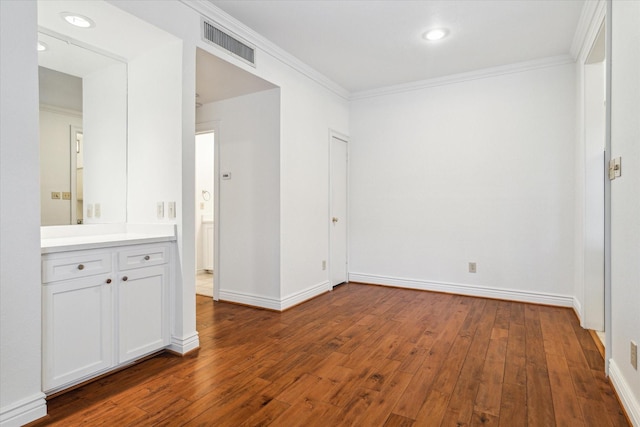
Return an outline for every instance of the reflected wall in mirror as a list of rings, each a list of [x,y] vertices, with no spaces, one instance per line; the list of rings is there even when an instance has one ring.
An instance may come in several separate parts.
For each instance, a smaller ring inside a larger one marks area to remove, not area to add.
[[[45,49],[39,48],[41,192],[41,225],[64,225],[88,223],[109,223],[126,222],[127,108],[127,64],[116,57],[92,48],[81,41],[56,33],[41,26],[38,36],[39,42]]]

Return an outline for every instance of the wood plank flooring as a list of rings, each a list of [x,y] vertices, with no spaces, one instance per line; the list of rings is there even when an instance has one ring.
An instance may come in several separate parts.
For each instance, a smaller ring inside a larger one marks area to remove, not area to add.
[[[209,298],[197,296],[197,324],[202,348],[184,358],[166,353],[48,401],[49,417],[32,425],[203,426],[532,426],[629,426],[603,370],[603,360],[587,331],[581,329],[573,312],[569,309],[357,284],[345,284],[326,294],[281,314],[224,303],[215,303]]]

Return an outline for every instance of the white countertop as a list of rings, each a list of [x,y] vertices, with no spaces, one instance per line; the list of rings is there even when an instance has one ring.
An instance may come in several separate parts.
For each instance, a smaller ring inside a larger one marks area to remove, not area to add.
[[[92,225],[41,227],[41,253],[43,254],[76,250],[84,250],[118,246],[171,241],[176,241],[176,228],[174,224],[107,224],[103,225],[95,224]]]

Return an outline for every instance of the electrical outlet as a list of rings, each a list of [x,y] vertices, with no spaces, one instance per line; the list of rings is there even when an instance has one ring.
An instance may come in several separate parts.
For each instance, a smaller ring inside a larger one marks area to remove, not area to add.
[[[88,218],[92,218],[93,216],[93,205],[88,203],[86,211],[86,215]]]
[[[322,270],[326,270],[326,260],[323,260],[322,263]]]
[[[469,261],[468,266],[469,273],[476,273],[477,271],[477,269],[476,262],[470,262]]]
[[[630,359],[631,364],[636,371],[638,369],[637,360],[637,354],[638,348],[637,350],[637,345],[634,341],[630,341]]]
[[[176,217],[176,202],[171,201],[169,202],[168,203],[168,218],[171,219],[175,219]]]
[[[61,193],[59,192],[51,192],[51,199],[56,200],[62,199],[61,198]]]
[[[157,218],[159,219],[163,219],[164,217],[164,202],[158,202],[157,205]]]
[[[62,199],[65,200],[71,200],[71,193],[69,192],[63,192],[62,195]]]
[[[101,214],[101,207],[100,203],[95,203],[94,208],[94,214],[96,218],[100,218]]]

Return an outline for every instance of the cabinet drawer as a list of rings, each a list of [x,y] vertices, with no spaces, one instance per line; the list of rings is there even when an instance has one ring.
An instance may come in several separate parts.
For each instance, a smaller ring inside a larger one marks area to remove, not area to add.
[[[86,277],[101,274],[112,272],[112,257],[110,252],[83,252],[73,256],[61,257],[43,257],[42,266],[42,277],[43,283]]]
[[[133,248],[130,250],[123,250],[118,253],[118,266],[119,270],[125,270],[149,266],[164,264],[168,262],[168,247],[165,245],[150,245]]]

